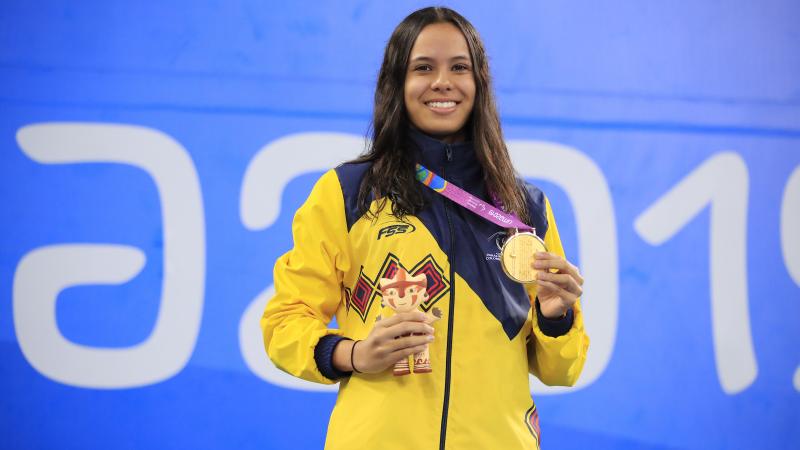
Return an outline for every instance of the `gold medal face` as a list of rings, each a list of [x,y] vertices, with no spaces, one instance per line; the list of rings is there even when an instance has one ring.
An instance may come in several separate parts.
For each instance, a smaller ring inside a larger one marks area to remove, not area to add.
[[[532,283],[536,281],[536,271],[533,267],[534,257],[535,253],[547,251],[545,244],[539,237],[529,232],[515,233],[507,239],[501,250],[501,265],[506,274],[512,279],[521,283]]]

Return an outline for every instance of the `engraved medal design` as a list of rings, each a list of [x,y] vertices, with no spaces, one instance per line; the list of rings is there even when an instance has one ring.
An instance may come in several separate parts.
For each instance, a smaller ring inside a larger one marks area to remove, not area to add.
[[[545,244],[537,235],[531,232],[521,232],[512,235],[505,242],[502,247],[500,261],[503,269],[507,276],[515,281],[522,283],[534,283],[536,280],[536,271],[533,266],[535,253],[547,251]]]

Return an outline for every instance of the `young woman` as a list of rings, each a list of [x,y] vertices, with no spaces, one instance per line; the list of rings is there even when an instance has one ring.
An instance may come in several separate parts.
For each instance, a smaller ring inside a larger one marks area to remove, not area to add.
[[[448,8],[427,8],[414,12],[400,23],[388,42],[376,89],[371,147],[361,158],[323,174],[293,220],[294,248],[275,262],[275,295],[267,305],[261,324],[267,353],[277,367],[295,376],[321,383],[341,382],[326,441],[327,449],[528,449],[539,447],[538,413],[530,394],[529,371],[548,385],[573,385],[581,372],[589,345],[578,300],[584,279],[565,258],[548,200],[540,190],[517,179],[504,143],[493,96],[485,50],[472,24]],[[536,254],[537,283],[524,285],[510,279],[501,267],[499,246],[508,231],[450,200],[417,180],[417,163],[485,202],[496,202],[534,229],[549,251]],[[413,310],[405,312],[395,302],[410,299]],[[335,315],[339,329],[327,328]]]

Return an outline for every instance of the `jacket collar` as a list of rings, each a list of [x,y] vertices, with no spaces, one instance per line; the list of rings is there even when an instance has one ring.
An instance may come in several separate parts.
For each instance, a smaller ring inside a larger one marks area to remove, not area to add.
[[[409,131],[410,140],[414,147],[414,156],[417,162],[449,181],[465,189],[474,189],[482,183],[483,175],[482,169],[471,141],[448,144],[438,140],[422,132],[412,126]]]

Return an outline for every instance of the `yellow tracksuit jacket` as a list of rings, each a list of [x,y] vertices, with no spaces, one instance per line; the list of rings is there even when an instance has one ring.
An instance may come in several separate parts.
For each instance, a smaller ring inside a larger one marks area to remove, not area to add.
[[[429,299],[420,307],[427,312],[436,306],[444,316],[433,324],[436,338],[430,345],[432,373],[393,377],[391,368],[380,374],[354,374],[341,380],[338,397],[330,419],[325,449],[335,450],[374,449],[458,450],[463,449],[534,449],[539,447],[538,414],[530,393],[528,372],[549,385],[574,385],[582,369],[589,345],[579,303],[573,308],[571,328],[558,338],[545,334],[532,305],[536,292],[508,279],[500,267],[498,243],[505,231],[420,185],[428,205],[418,214],[401,221],[390,214],[390,202],[375,220],[358,212],[356,196],[368,164],[345,164],[322,175],[293,221],[294,248],[276,260],[274,272],[275,294],[266,307],[261,323],[266,351],[276,366],[292,375],[318,383],[336,383],[321,372],[314,355],[317,344],[327,335],[339,335],[354,339],[365,339],[382,310],[379,279],[396,265],[413,274],[427,274]],[[470,143],[446,144],[414,131],[408,143],[418,161],[447,180],[484,199],[488,198],[477,159]],[[564,254],[549,202],[538,188],[526,184],[533,225],[552,253]],[[340,328],[327,328],[334,316]]]

